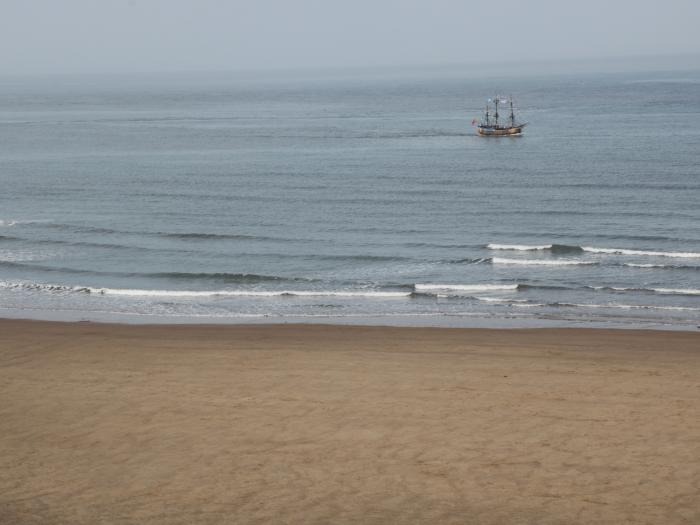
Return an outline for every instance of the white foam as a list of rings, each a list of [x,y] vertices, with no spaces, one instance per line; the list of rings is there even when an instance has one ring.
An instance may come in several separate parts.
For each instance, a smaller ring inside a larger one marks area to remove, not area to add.
[[[275,297],[290,296],[313,297],[350,297],[373,298],[395,298],[410,297],[411,292],[351,291],[301,291],[293,290],[271,291],[237,290],[193,291],[165,290],[123,289],[100,288],[87,288],[92,293],[107,295],[152,297]]]
[[[547,304],[537,303],[512,303],[514,304],[510,304],[510,306],[520,308],[528,308],[541,307],[545,307],[546,305]]]
[[[280,293],[283,295],[308,296],[314,297],[318,296],[325,297],[355,297],[378,298],[398,298],[409,297],[413,294],[410,292],[393,292],[371,291],[360,292],[348,291],[331,291],[327,292],[311,291],[290,291]]]
[[[488,297],[481,297],[477,300],[484,302],[501,304],[502,303],[506,303],[510,302],[509,299],[500,298]]]
[[[599,264],[595,261],[586,261],[575,259],[553,259],[549,260],[529,259],[512,259],[495,257],[491,259],[493,264],[506,264],[513,265],[536,266],[561,266],[584,265],[592,265]]]
[[[53,292],[75,292],[80,291],[85,292],[89,289],[82,287],[75,287],[62,285],[58,285],[34,283],[0,281],[0,287],[4,288],[13,289],[22,288],[32,290],[37,290]]]
[[[700,253],[696,252],[672,252],[650,251],[628,249],[610,248],[586,247],[585,246],[581,249],[588,252],[596,253],[620,255],[630,255],[651,256],[660,257],[683,258],[700,258]]]
[[[700,308],[685,307],[671,306],[645,306],[641,307],[636,305],[635,308],[643,308],[663,310],[690,311],[700,311]]]
[[[700,295],[700,289],[682,289],[660,288],[653,288],[652,291],[662,294],[671,294],[692,295]]]
[[[517,290],[519,284],[469,284],[465,285],[453,284],[415,284],[414,289],[415,287],[416,292],[440,292],[451,291],[475,293],[493,291],[512,291]]]
[[[615,303],[611,304],[590,304],[566,303],[564,306],[589,308],[610,309],[625,309],[630,310],[634,309],[655,310],[682,311],[700,311],[700,308],[672,306],[635,305],[619,304]]]
[[[487,249],[496,250],[506,250],[523,251],[527,251],[548,250],[552,248],[552,244],[544,245],[521,245],[501,244],[491,243],[487,245]]]
[[[223,294],[225,292],[207,291],[188,291],[166,290],[125,289],[95,288],[88,288],[87,291],[94,294],[107,295],[147,297],[153,296],[154,297],[211,297]]]
[[[476,298],[481,302],[499,303],[509,303],[507,304],[516,303],[528,303],[528,299],[517,299],[507,298],[489,297],[484,296]]]
[[[289,296],[312,297],[347,297],[370,298],[403,298],[410,297],[413,292],[369,291],[347,291],[343,290],[335,291],[295,290],[268,291],[248,290],[224,290],[202,291],[176,290],[132,289],[122,289],[72,286],[19,282],[0,282],[0,287],[9,288],[22,288],[30,290],[38,290],[50,292],[79,292],[100,295],[128,296],[133,297],[177,297],[186,298],[209,297],[278,297]]]

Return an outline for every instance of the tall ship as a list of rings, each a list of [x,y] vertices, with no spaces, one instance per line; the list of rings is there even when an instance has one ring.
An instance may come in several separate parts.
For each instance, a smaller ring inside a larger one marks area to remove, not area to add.
[[[493,99],[488,99],[484,115],[480,122],[473,121],[477,126],[478,133],[482,136],[514,136],[521,135],[527,123],[521,123],[516,121],[512,96],[507,99],[496,95]],[[509,106],[510,112],[508,116],[504,119],[499,120],[499,104]]]

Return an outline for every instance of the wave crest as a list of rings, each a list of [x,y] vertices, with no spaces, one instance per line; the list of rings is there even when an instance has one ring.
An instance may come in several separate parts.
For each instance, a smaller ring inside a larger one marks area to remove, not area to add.
[[[21,289],[51,292],[61,292],[138,297],[176,297],[187,298],[210,297],[283,297],[287,296],[308,297],[388,298],[407,298],[412,295],[412,291],[351,290],[278,290],[274,291],[254,290],[173,290],[105,288],[84,286],[72,286],[36,283],[18,282],[0,282],[0,287],[12,289]]]
[[[579,253],[583,251],[582,247],[573,245],[555,244],[533,245],[503,244],[490,243],[486,247],[492,250],[521,251],[549,251],[552,253],[564,254],[562,253]]]
[[[549,260],[529,259],[511,259],[494,257],[491,261],[495,264],[521,265],[528,266],[563,266],[592,265],[598,265],[598,261],[586,261],[574,259],[553,259]]]
[[[546,250],[551,249],[553,245],[549,244],[545,245],[526,245],[504,244],[489,243],[486,247],[492,250],[501,250],[524,251],[529,251]]]
[[[617,248],[607,248],[589,247],[585,246],[581,248],[585,252],[615,255],[629,255],[661,257],[680,258],[700,258],[700,253],[696,252],[674,252],[652,251]]]
[[[700,252],[672,252],[648,250],[643,250],[623,248],[611,248],[557,244],[529,245],[488,243],[485,248],[492,250],[521,251],[549,251],[552,253],[575,253],[584,252],[613,255],[629,255],[680,258],[700,258]]]
[[[654,264],[632,263],[624,263],[623,266],[634,268],[651,269],[679,270],[693,270],[697,271],[700,270],[700,266],[690,265],[674,265]]]
[[[463,285],[457,284],[415,284],[414,288],[416,292],[429,293],[452,292],[465,292],[474,293],[500,291],[517,291],[519,284],[467,284]]]

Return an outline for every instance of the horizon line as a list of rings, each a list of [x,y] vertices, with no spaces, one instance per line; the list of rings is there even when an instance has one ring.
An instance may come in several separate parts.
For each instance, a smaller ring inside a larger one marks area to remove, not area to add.
[[[146,70],[82,71],[8,72],[0,73],[0,78],[73,77],[139,76],[158,75],[217,74],[268,75],[288,73],[347,73],[368,71],[435,70],[469,67],[505,68],[515,66],[519,68],[536,65],[542,67],[566,66],[571,67],[579,66],[612,64],[629,61],[639,64],[639,62],[669,59],[686,60],[700,57],[700,50],[691,52],[652,54],[621,55],[602,57],[590,56],[586,57],[500,60],[494,61],[443,62],[437,63],[402,63],[363,65],[355,64],[346,66],[328,65],[283,67],[279,66],[253,68],[249,67],[237,68],[192,68],[184,69],[170,68]],[[688,68],[688,70],[700,69],[700,65]]]

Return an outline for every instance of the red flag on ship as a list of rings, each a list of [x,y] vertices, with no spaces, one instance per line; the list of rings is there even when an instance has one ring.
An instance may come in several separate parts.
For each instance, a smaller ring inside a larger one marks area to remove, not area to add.
[[[472,125],[473,126],[477,124],[478,123],[477,119],[473,119],[471,123]]]

